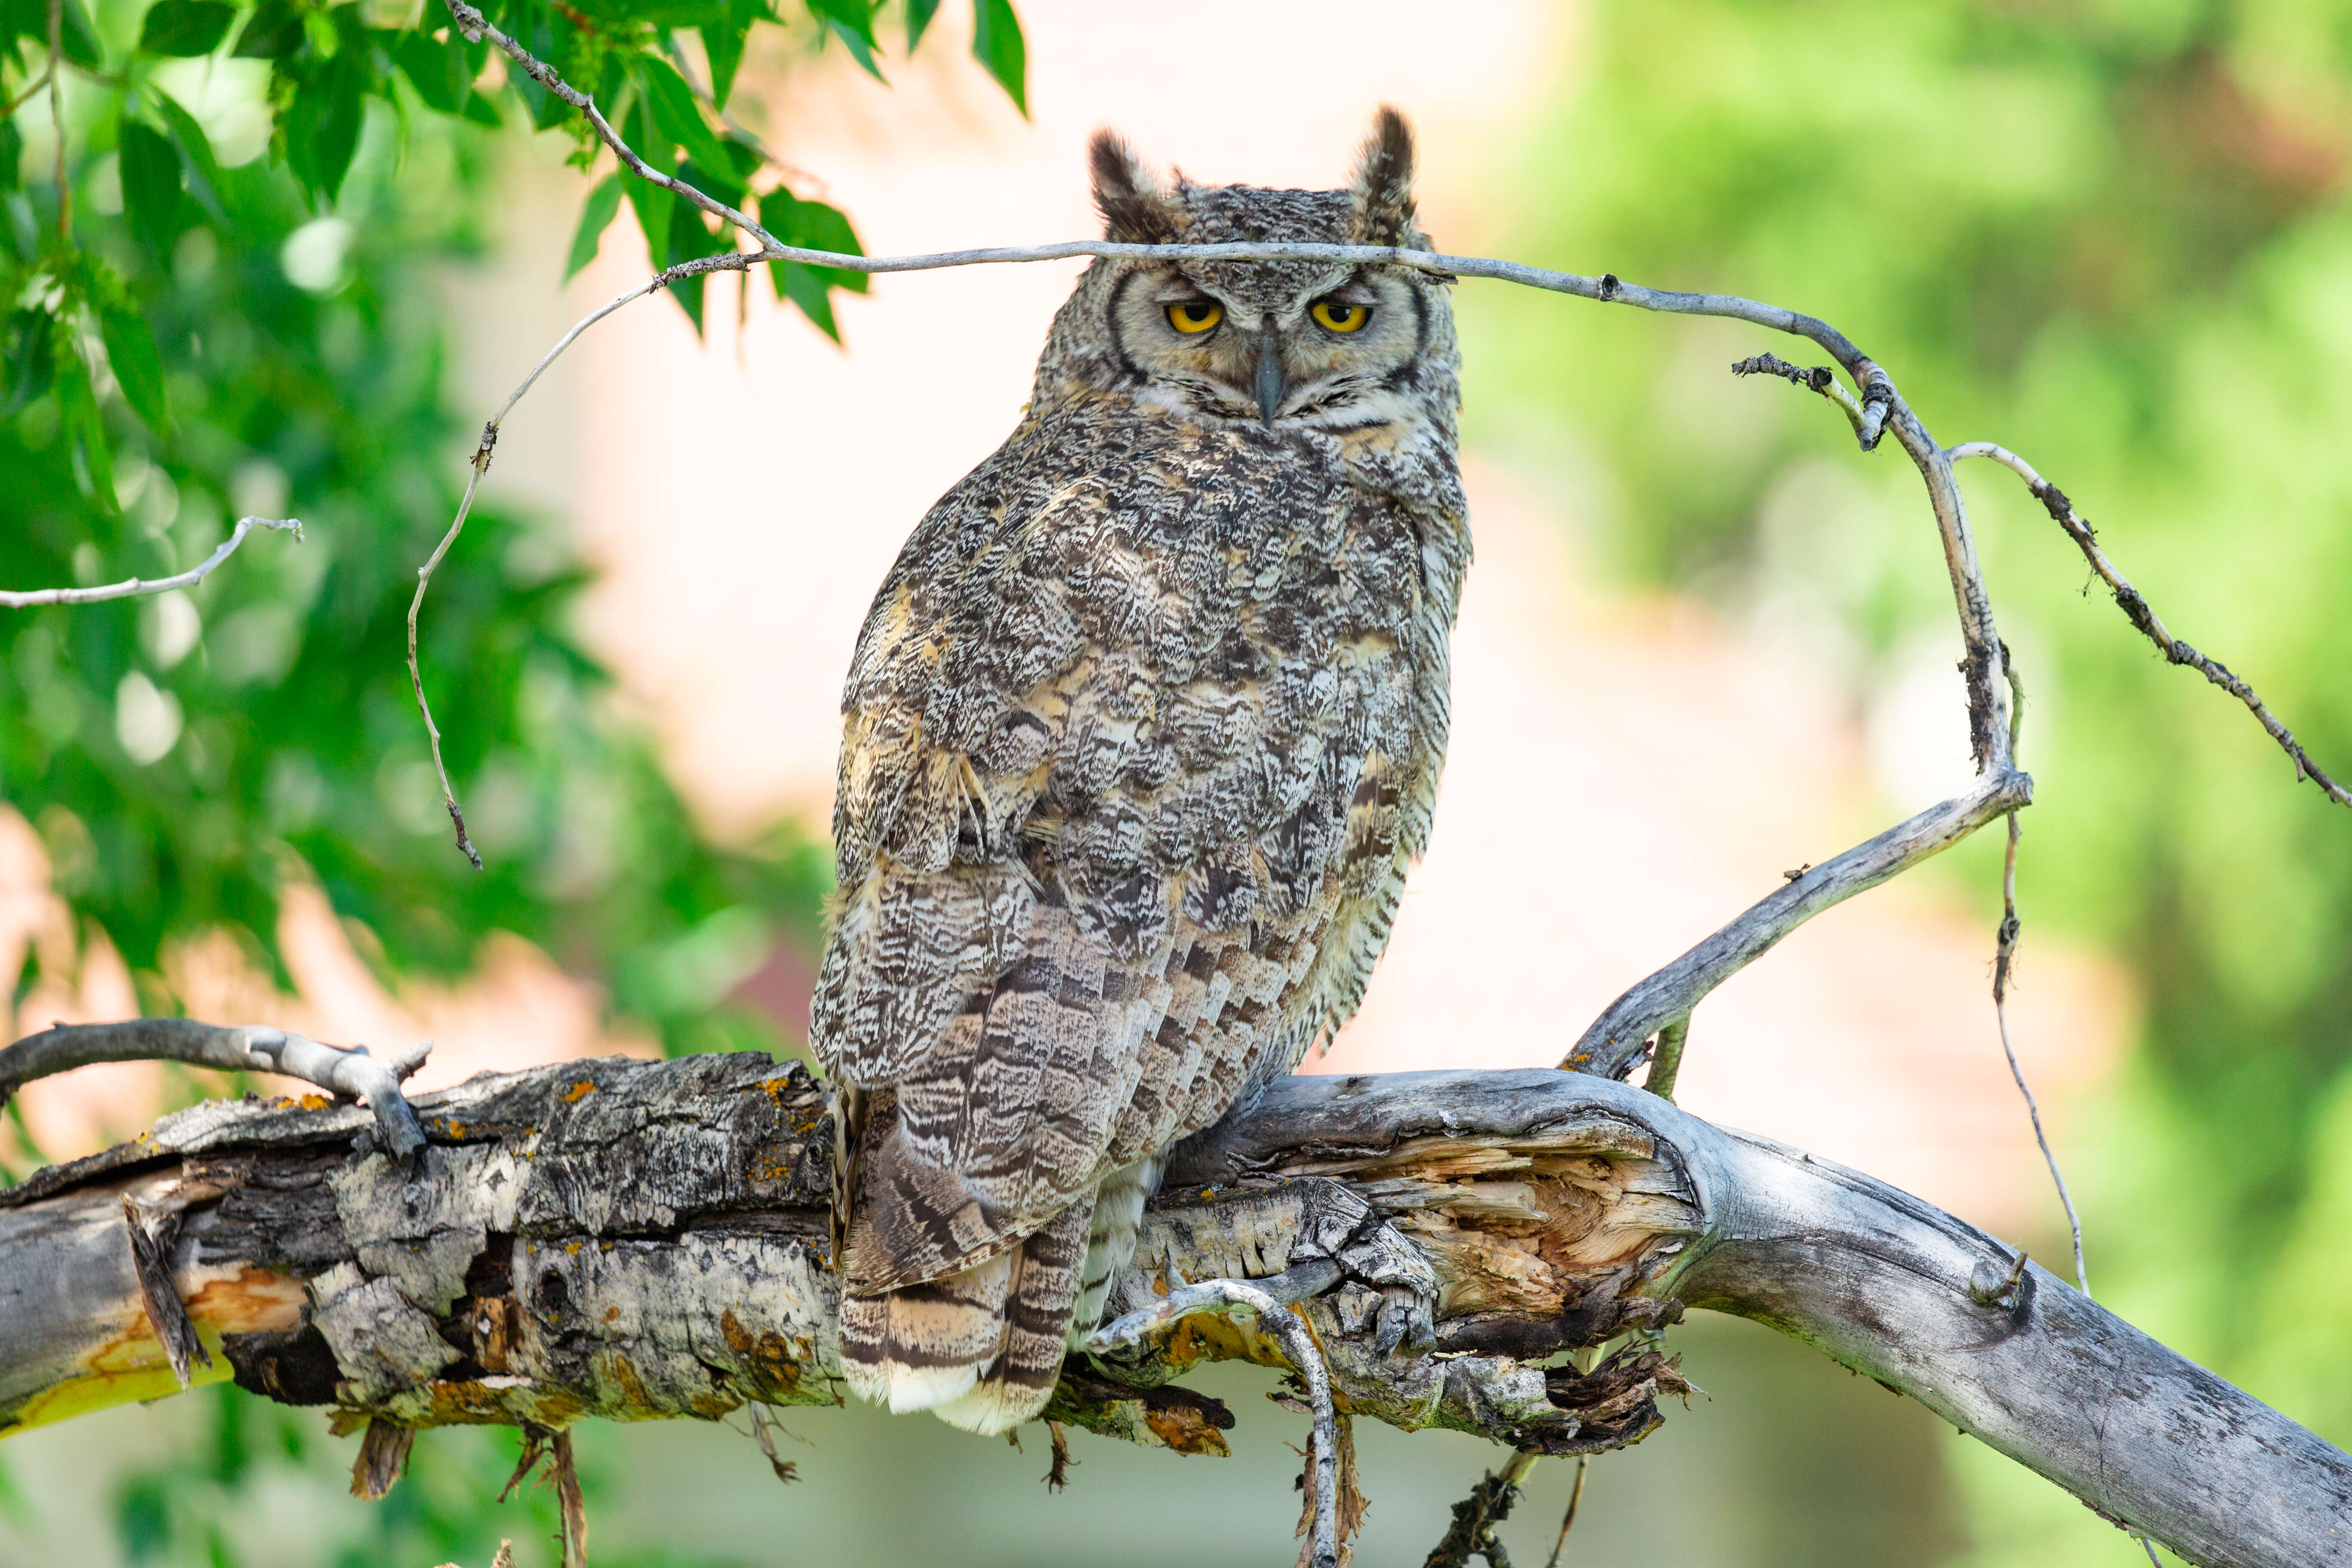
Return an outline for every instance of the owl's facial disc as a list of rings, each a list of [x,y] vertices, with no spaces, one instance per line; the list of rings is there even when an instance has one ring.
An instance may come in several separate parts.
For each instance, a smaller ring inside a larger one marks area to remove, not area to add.
[[[1416,284],[1391,272],[1367,268],[1301,279],[1226,264],[1204,278],[1175,269],[1138,269],[1112,296],[1110,323],[1121,357],[1152,398],[1198,416],[1251,422],[1361,425],[1367,406],[1428,347],[1428,310]]]

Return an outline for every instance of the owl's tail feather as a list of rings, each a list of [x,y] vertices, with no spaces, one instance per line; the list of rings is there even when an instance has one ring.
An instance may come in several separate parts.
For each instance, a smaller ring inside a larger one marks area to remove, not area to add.
[[[952,1426],[985,1435],[999,1435],[1040,1415],[1057,1383],[1086,1258],[1093,1201],[1085,1197],[1012,1248],[968,1269],[930,1281],[866,1294],[845,1293],[841,1313],[841,1352],[845,1377],[854,1394],[898,1413],[929,1410]]]

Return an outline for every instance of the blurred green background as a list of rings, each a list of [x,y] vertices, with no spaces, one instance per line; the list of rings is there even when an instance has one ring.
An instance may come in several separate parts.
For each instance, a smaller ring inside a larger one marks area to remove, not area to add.
[[[206,654],[152,604],[21,616],[0,629],[0,789],[42,832],[67,892],[157,991],[155,955],[172,936],[226,921],[268,957],[276,879],[316,877],[391,976],[457,969],[488,929],[516,930],[591,971],[676,1050],[778,1041],[772,1024],[719,1006],[731,952],[813,925],[824,859],[789,829],[750,849],[705,843],[564,625],[579,579],[558,518],[484,518],[436,585],[426,659],[471,693],[452,764],[463,794],[542,832],[454,914],[431,894],[447,845],[415,810],[423,751],[400,674],[313,654],[393,634],[414,563],[446,521],[469,411],[449,405],[433,264],[467,261],[506,163],[500,133],[372,110],[341,192],[325,207],[267,162],[226,172],[233,226],[191,226],[160,247],[106,210],[101,135],[85,221],[116,257],[165,349],[173,433],[150,437],[119,411],[111,476],[96,477],[47,403],[12,395],[0,430],[0,574],[18,585],[187,565],[238,511],[297,504],[311,539],[256,538],[199,600]],[[2002,439],[2071,493],[2174,630],[2251,679],[2326,764],[2352,758],[2352,6],[2300,1],[1916,0],[1903,5],[1612,0],[1582,12],[1557,100],[1491,163],[1509,257],[1670,287],[1732,290],[1823,315],[1888,366],[1937,436]],[[2352,1441],[2352,817],[2302,785],[2243,712],[2137,641],[2023,489],[1990,466],[1964,473],[1997,605],[2035,697],[2022,758],[2039,783],[2021,874],[2028,973],[2036,935],[2057,932],[2119,955],[2145,997],[2145,1025],[2071,1172],[2104,1301],[2339,1444]],[[1779,384],[1736,383],[1722,367],[1764,345],[1751,331],[1468,286],[1460,292],[1472,442],[1590,487],[1599,557],[1616,579],[1738,604],[1790,595],[1832,640],[1857,695],[1950,613],[1912,472],[1895,451],[1860,458],[1835,413]],[[1278,1559],[1296,1511],[1284,1426],[1238,1371],[1214,1388],[1243,1401],[1238,1461],[1207,1475],[1083,1437],[1070,1492],[1042,1494],[1043,1459],[862,1411],[794,1417],[803,1483],[780,1491],[747,1436],[719,1428],[593,1429],[583,1438],[600,1563],[1054,1562]],[[1633,1555],[1685,1564],[2127,1564],[2140,1549],[2061,1493],[1810,1352],[1747,1325],[1702,1321],[1677,1334],[1706,1399],[1634,1452],[1600,1458],[1569,1562]],[[493,1506],[513,1445],[500,1434],[427,1434],[413,1477],[379,1506],[341,1495],[350,1452],[316,1417],[215,1391],[0,1447],[0,1562],[486,1563],[501,1532],[549,1561],[546,1497]],[[1463,1439],[1366,1432],[1367,1563],[1418,1563],[1488,1455]],[[1522,1563],[1548,1551],[1570,1468],[1546,1464],[1508,1537]],[[1989,836],[1929,868],[1993,921],[1998,848]],[[34,148],[13,137],[6,218],[20,254],[44,220]],[[845,1484],[906,1500],[856,1529]],[[142,765],[163,711],[193,742]],[[1839,502],[1770,523],[1834,473]],[[584,820],[626,835],[618,847],[565,832]],[[135,33],[138,0],[97,16]]]

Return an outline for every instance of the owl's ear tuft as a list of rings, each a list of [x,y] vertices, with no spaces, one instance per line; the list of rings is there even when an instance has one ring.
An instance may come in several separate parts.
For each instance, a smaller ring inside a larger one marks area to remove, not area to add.
[[[1177,211],[1126,142],[1108,128],[1097,131],[1088,146],[1094,201],[1105,222],[1105,238],[1117,243],[1165,244],[1179,242],[1181,234]]]
[[[1415,155],[1412,131],[1402,114],[1391,106],[1382,105],[1376,115],[1373,130],[1361,150],[1353,193],[1356,202],[1355,241],[1360,244],[1395,246],[1401,244],[1412,227],[1415,209],[1412,188]]]

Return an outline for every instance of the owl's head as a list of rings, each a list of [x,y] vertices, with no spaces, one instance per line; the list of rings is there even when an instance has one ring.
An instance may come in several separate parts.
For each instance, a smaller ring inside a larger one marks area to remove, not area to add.
[[[1105,258],[1093,264],[1057,318],[1037,380],[1038,403],[1107,392],[1124,393],[1202,420],[1342,430],[1401,418],[1450,422],[1457,400],[1455,337],[1443,280],[1412,268],[1307,261],[1150,262]],[[1401,114],[1382,107],[1349,187],[1319,192],[1197,184],[1181,176],[1162,185],[1112,132],[1098,132],[1090,148],[1094,195],[1109,240],[1145,244],[1290,242],[1429,247],[1414,221],[1412,135]]]

